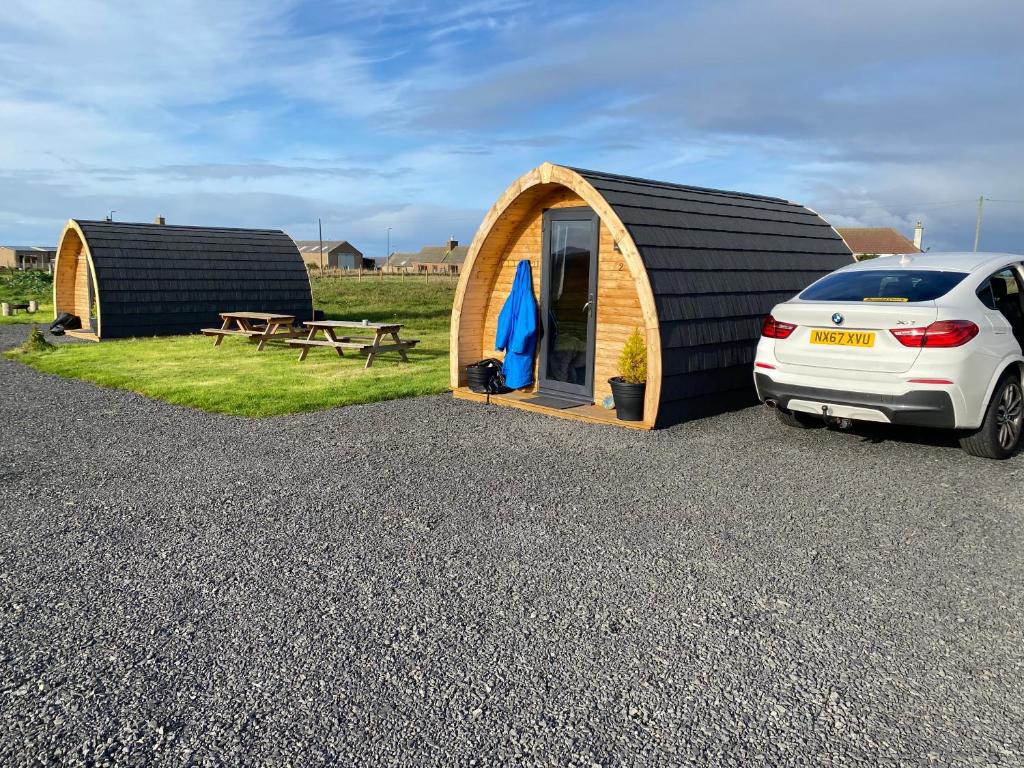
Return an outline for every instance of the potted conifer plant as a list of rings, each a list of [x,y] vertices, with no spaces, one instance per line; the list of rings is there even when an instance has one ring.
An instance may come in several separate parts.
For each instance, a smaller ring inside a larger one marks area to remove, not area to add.
[[[639,328],[635,328],[627,340],[618,360],[618,377],[609,378],[618,420],[639,421],[643,419],[647,374],[647,352],[645,340]]]

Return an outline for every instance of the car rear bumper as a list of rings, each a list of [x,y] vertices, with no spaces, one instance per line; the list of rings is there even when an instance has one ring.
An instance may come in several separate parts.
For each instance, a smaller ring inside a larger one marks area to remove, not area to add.
[[[954,429],[956,422],[954,404],[948,392],[940,390],[916,390],[897,395],[866,393],[827,389],[776,382],[765,374],[755,372],[755,383],[761,401],[773,400],[780,408],[789,409],[791,403],[795,406],[794,410],[822,415],[821,406],[829,406],[829,415],[840,417],[905,425]]]

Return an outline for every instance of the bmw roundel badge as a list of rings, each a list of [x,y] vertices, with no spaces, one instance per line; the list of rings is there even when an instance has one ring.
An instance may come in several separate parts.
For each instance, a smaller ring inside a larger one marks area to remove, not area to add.
[[[832,315],[831,318],[832,322],[836,325],[841,325],[844,320],[843,315],[837,312]]]

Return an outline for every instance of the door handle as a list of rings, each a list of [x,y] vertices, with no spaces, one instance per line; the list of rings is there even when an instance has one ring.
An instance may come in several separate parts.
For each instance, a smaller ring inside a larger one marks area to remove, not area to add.
[[[583,306],[582,311],[586,313],[588,313],[592,310],[593,304],[593,300],[589,301]]]

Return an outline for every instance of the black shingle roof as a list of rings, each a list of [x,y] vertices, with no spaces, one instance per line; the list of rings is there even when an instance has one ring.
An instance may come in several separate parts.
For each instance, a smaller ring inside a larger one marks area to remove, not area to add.
[[[659,422],[670,422],[718,409],[742,401],[742,392],[752,393],[752,367],[762,319],[777,303],[789,299],[819,277],[852,261],[852,253],[833,228],[816,213],[794,202],[773,197],[665,183],[574,168],[604,197],[628,230],[647,269],[660,321],[663,377]]]
[[[312,319],[312,298],[307,270],[292,239],[282,231],[145,224],[76,220],[84,234],[93,260],[99,291],[102,338],[188,333],[220,324],[219,311],[260,311],[296,315],[297,322]]]

